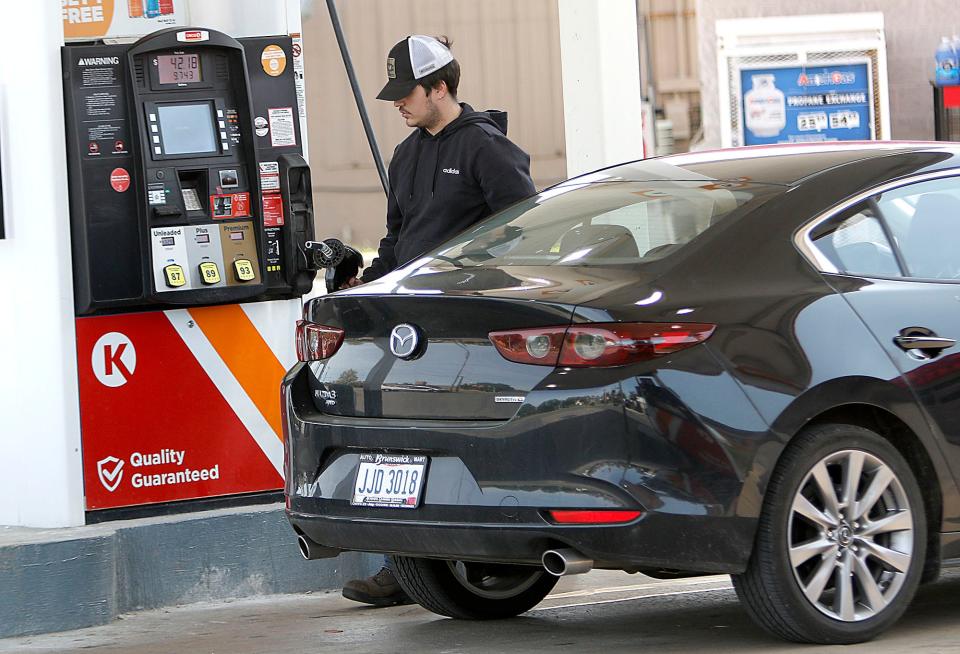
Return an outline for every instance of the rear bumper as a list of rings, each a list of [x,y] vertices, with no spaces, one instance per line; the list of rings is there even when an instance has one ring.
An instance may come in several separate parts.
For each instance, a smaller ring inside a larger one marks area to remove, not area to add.
[[[621,384],[587,389],[528,395],[528,402],[541,402],[509,421],[410,421],[344,417],[320,414],[312,404],[303,365],[292,368],[283,385],[287,513],[293,528],[321,545],[337,549],[466,560],[538,564],[545,549],[571,546],[594,560],[596,567],[623,569],[664,568],[694,572],[731,573],[744,571],[751,552],[757,515],[741,515],[744,474],[735,461],[752,461],[751,449],[765,442],[756,432],[726,429],[714,419],[707,429],[702,418],[679,403],[675,392],[657,385],[657,379],[632,379],[633,388]],[[353,507],[350,502],[362,452],[422,454],[431,458],[419,509]],[[548,521],[544,512],[551,509],[618,509],[643,511],[635,522],[618,525],[558,525]]]
[[[288,511],[287,515],[294,529],[322,545],[344,550],[355,550],[420,557],[540,565],[543,551],[560,547],[572,547],[594,561],[594,567],[617,569],[668,569],[710,573],[738,573],[745,569],[744,549],[755,526],[753,520],[741,518],[711,518],[649,514],[632,524],[611,526],[563,526],[540,523],[491,523],[374,519],[364,517],[323,515],[319,506],[316,513]]]

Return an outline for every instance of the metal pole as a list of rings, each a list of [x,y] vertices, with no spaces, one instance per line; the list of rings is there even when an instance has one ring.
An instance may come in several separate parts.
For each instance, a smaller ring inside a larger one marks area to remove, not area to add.
[[[356,75],[339,19],[338,14],[334,0],[326,0],[327,6],[334,31],[357,106],[360,117],[383,188],[385,195],[389,198],[390,189],[387,173],[366,108],[357,80]]]

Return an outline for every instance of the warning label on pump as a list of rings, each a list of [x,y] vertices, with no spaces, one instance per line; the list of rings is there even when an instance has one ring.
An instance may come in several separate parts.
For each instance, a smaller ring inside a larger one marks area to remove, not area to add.
[[[119,65],[119,58],[115,57],[104,57],[106,58],[80,59],[77,64],[82,67],[81,82],[84,87],[97,87],[114,86],[118,85],[117,72]],[[100,64],[112,67],[89,67],[96,64]]]
[[[284,108],[274,108],[268,109],[269,125],[271,136],[271,143],[273,147],[296,146],[296,140],[292,106]]]
[[[280,193],[280,187],[279,166],[278,162],[259,162],[261,188],[263,192],[262,203],[264,227],[276,227],[284,224],[284,218],[282,200]]]
[[[278,193],[264,194],[262,199],[263,211],[263,219],[265,227],[275,227],[284,225],[284,217],[282,199]]]
[[[254,121],[255,132],[258,137],[263,137],[267,135],[269,131],[267,120],[261,116],[257,116]]]
[[[306,132],[306,99],[304,77],[304,63],[302,39],[299,34],[292,35],[292,42],[293,64],[298,110],[301,123],[301,133]]]
[[[119,193],[126,192],[129,188],[131,179],[127,170],[123,168],[116,168],[111,172],[110,179],[110,183],[113,190]]]
[[[281,248],[281,236],[279,227],[266,227],[264,231],[266,246],[266,253],[265,257],[266,269],[268,273],[280,273],[284,270],[280,254]]]
[[[104,91],[89,94],[85,99],[85,114],[90,117],[105,116],[111,116],[116,109],[118,98],[118,93],[109,91]]]
[[[88,139],[91,141],[103,140],[116,141],[117,135],[122,133],[123,128],[122,125],[105,123],[88,127]]]
[[[271,76],[276,77],[282,74],[286,67],[286,54],[278,45],[269,45],[262,51],[261,58],[261,64],[265,72]]]
[[[245,217],[250,215],[250,196],[248,192],[230,194],[214,195],[210,195],[210,203],[213,210],[212,218],[216,219],[220,219],[240,217]]]
[[[260,172],[261,188],[264,192],[271,191],[280,191],[279,172],[279,164],[276,162],[260,162],[259,165]]]

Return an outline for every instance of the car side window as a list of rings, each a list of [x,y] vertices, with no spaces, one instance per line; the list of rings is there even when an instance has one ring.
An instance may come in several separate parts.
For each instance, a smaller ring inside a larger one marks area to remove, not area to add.
[[[917,183],[894,189],[883,194],[876,201],[900,251],[910,277],[926,279],[960,279],[960,178],[953,177]]]
[[[820,226],[810,237],[819,251],[842,273],[860,276],[898,277],[902,274],[892,247],[879,220],[869,205],[861,204]]]

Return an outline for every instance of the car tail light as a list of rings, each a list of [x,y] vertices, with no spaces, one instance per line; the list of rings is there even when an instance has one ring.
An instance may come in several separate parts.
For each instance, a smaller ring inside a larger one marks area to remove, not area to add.
[[[627,523],[637,519],[642,513],[641,511],[619,510],[551,510],[546,513],[555,524],[618,524]]]
[[[700,323],[589,323],[560,327],[550,327],[493,332],[488,335],[501,354],[510,361],[529,364],[574,367],[599,367],[624,365],[650,359],[679,351],[705,341],[715,331],[715,325]]]
[[[341,329],[307,322],[299,319],[296,330],[296,340],[297,352],[299,361],[314,361],[328,358],[334,354],[342,343],[345,332]]]
[[[503,357],[515,362],[542,365],[556,366],[567,327],[546,327],[548,328],[526,329],[490,333],[489,337]]]

